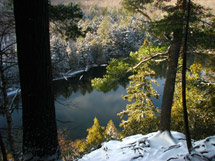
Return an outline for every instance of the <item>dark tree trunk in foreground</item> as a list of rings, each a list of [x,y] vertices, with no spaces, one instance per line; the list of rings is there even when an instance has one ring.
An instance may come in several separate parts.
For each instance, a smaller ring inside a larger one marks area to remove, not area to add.
[[[49,32],[48,9],[48,0],[14,0],[14,10],[16,26],[18,57],[20,76],[21,89],[23,113],[23,148],[24,160],[35,160],[40,161],[49,160],[57,160],[59,153],[57,137],[57,133],[55,113],[52,82],[51,61],[50,55]]]

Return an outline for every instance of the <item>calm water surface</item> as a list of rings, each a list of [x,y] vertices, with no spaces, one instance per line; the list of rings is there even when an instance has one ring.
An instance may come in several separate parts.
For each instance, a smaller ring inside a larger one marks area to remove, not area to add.
[[[91,69],[88,73],[74,77],[67,81],[63,80],[55,83],[55,96],[56,100],[55,103],[57,118],[57,123],[59,128],[63,130],[64,129],[68,131],[69,135],[72,139],[82,138],[87,135],[86,129],[92,126],[94,117],[98,117],[101,126],[106,126],[109,120],[113,120],[117,128],[119,128],[120,121],[121,121],[117,113],[121,112],[126,107],[127,101],[122,99],[122,95],[126,95],[126,88],[128,85],[128,81],[121,82],[121,85],[117,85],[116,89],[105,93],[92,88],[90,81],[92,78],[102,76],[105,72],[105,68],[100,67]],[[154,85],[159,94],[162,94],[163,89],[164,79],[156,79],[160,85],[159,87]],[[160,107],[161,100],[152,99],[156,107]]]
[[[98,91],[91,86],[91,80],[96,77],[102,77],[105,73],[106,70],[105,67],[97,67],[89,69],[89,71],[75,76],[67,80],[60,80],[54,82],[55,97],[56,117],[57,121],[58,129],[67,131],[69,138],[74,140],[86,137],[87,133],[86,130],[92,126],[94,117],[98,117],[101,126],[106,126],[109,120],[113,120],[117,128],[119,129],[120,119],[117,113],[121,112],[126,106],[128,102],[122,99],[122,95],[126,95],[126,88],[128,85],[128,80],[125,80],[119,83],[115,88],[110,91],[105,93],[100,91]],[[14,127],[21,127],[22,123],[22,116],[21,103],[19,103],[20,109],[13,112],[13,119]],[[163,90],[164,79],[160,79],[156,79],[161,86],[153,85],[160,95]],[[6,120],[4,116],[0,116],[1,127],[6,128]],[[153,99],[154,105],[160,108],[161,100],[157,100]]]

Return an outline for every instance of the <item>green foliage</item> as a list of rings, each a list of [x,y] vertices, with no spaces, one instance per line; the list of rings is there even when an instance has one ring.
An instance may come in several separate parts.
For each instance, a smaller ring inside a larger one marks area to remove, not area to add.
[[[150,27],[149,28],[150,33],[164,43],[170,44],[171,49],[175,49],[174,41],[179,42],[183,39],[184,32],[187,12],[187,1],[183,0],[177,0],[176,3],[172,3],[172,5],[162,2],[173,2],[170,0],[149,0],[145,1],[137,0],[123,0],[123,4],[125,8],[133,12],[139,12],[144,16],[151,20],[147,14],[147,5],[151,4],[156,8],[161,10],[161,11],[165,12],[164,16],[159,19],[148,22]],[[203,51],[208,53],[214,50],[214,35],[215,34],[214,29],[212,26],[213,22],[211,18],[212,16],[208,14],[208,10],[199,5],[192,3],[191,6],[190,29],[189,38],[189,50],[193,52],[201,52]],[[140,95],[138,96],[138,93],[142,93],[138,90],[138,85],[140,84],[134,76],[133,81],[135,81],[133,86],[129,85],[132,89],[133,93],[129,93],[129,97],[125,97],[130,101],[134,99],[134,103],[129,106],[127,104],[127,110],[120,113],[123,117],[123,114],[128,114],[128,120],[124,122],[120,125],[125,126],[124,130],[129,129],[129,127],[131,132],[126,132],[129,134],[136,133],[137,129],[133,127],[140,125],[139,126],[143,125],[139,123],[137,119],[141,117],[141,112],[146,110],[140,109],[135,114],[134,109],[136,104],[143,107],[135,98],[135,96],[144,98],[144,92]],[[197,104],[193,104],[191,109],[195,111],[198,107],[198,101],[196,100],[201,100],[202,94],[206,97],[206,93],[196,94],[196,95],[189,93],[189,98]],[[174,112],[175,120],[172,127],[178,127],[180,130],[183,121],[178,119],[179,111]],[[201,83],[206,81],[198,78],[194,78],[198,81],[192,80],[194,87],[198,89],[197,91],[193,90],[189,90],[189,92],[194,91],[196,92],[202,88],[199,89]],[[175,106],[181,105],[182,107],[180,92],[178,92],[177,98],[175,101]],[[201,120],[200,118],[191,116],[200,122],[194,124],[200,123],[198,127],[202,126],[204,121],[205,122],[209,121]],[[182,49],[183,48],[182,44],[184,43],[178,43],[177,47]],[[129,116],[131,119],[131,123],[129,126]],[[151,107],[149,102],[146,107]],[[174,51],[170,50],[171,54],[174,54]],[[194,113],[198,116],[201,114]],[[147,101],[143,99],[145,104]],[[200,72],[195,74],[200,75]],[[178,91],[181,89],[178,86]],[[191,126],[196,126],[191,123]],[[147,81],[144,79],[142,79],[142,81]],[[155,120],[156,116],[152,119]],[[174,123],[179,125],[175,126]],[[148,69],[145,66],[144,69]],[[211,77],[214,74],[210,74]],[[144,89],[142,86],[140,89]],[[127,123],[128,127],[125,127]],[[144,128],[140,128],[141,131]],[[179,108],[174,108],[178,110]],[[181,119],[184,117],[179,117]],[[170,41],[173,40],[173,43]],[[212,100],[209,102],[213,102]],[[128,110],[133,109],[130,111]],[[178,130],[177,128],[174,129]],[[138,61],[141,62],[141,60]]]
[[[126,106],[126,110],[123,111],[118,114],[121,118],[125,115],[129,116],[128,117],[126,121],[122,120],[122,123],[119,125],[124,128],[123,133],[123,135],[127,136],[139,133],[141,133],[145,134],[154,130],[158,130],[158,122],[157,115],[160,111],[156,108],[155,108],[153,103],[151,99],[149,98],[155,97],[153,98],[158,98],[159,96],[156,91],[152,88],[152,80],[150,80],[150,76],[151,76],[155,73],[145,66],[144,69],[140,70],[135,74],[129,77],[130,81],[129,84],[130,84],[128,88],[127,89],[127,95],[123,96],[123,98],[134,103],[129,104]]]
[[[149,45],[148,46],[147,42],[140,48],[138,52],[131,52],[129,59],[133,63],[129,64],[124,63],[124,60],[113,60],[108,67],[108,71],[104,78],[96,79],[92,81],[93,85],[100,89],[104,88],[105,86],[105,90],[110,90],[106,87],[111,87],[120,77],[125,75],[128,70],[134,73],[133,75],[129,77],[130,81],[129,83],[130,85],[127,90],[128,95],[123,96],[123,98],[133,103],[127,105],[125,110],[120,113],[121,118],[125,115],[128,117],[127,120],[122,120],[121,126],[124,127],[123,134],[125,136],[138,133],[145,133],[153,131],[158,129],[159,117],[159,111],[153,104],[150,98],[154,97],[158,98],[156,91],[152,87],[152,83],[149,78],[153,76],[155,72],[150,69],[150,64],[157,64],[149,60],[159,59],[161,56],[154,56],[158,53],[163,53],[167,51],[167,44],[170,44],[170,40],[172,39],[172,33],[175,33],[176,38],[177,36],[179,41],[183,36],[183,32],[177,34],[177,31],[181,31],[185,24],[186,16],[186,12],[187,6],[184,1],[178,1],[173,5],[165,4],[166,0],[150,0],[146,1],[136,0],[123,0],[122,4],[123,4],[126,9],[133,12],[139,12],[144,16],[151,20],[149,16],[146,14],[147,6],[150,5],[154,5],[154,7],[163,11],[167,13],[160,19],[151,21],[149,24],[150,26],[150,33],[159,38],[161,42],[161,46]],[[196,40],[196,36],[203,41],[196,43],[190,40],[190,45],[193,45],[195,50],[199,49],[203,49],[214,48],[213,41],[214,30],[213,28],[207,29],[202,29],[199,25],[203,21],[201,20],[211,15],[206,14],[207,10],[205,10],[202,6],[192,3],[191,12],[191,29],[190,36],[192,40]],[[212,42],[207,43],[210,38]],[[123,64],[127,66],[123,67]],[[135,67],[133,64],[137,64]],[[194,45],[198,44],[197,46]],[[133,68],[130,67],[134,66]]]
[[[96,78],[91,81],[93,87],[100,91],[107,92],[111,90],[112,89],[117,89],[118,87],[118,82],[124,78],[127,74],[127,70],[131,67],[131,64],[133,64],[133,60],[129,58],[123,58],[125,59],[120,58],[122,59],[114,59],[110,62],[109,63],[106,70],[107,70],[107,74],[102,78]]]
[[[139,52],[131,52],[129,57],[128,58],[124,58],[114,59],[111,61],[109,63],[106,70],[107,70],[107,74],[102,77],[104,78],[96,78],[91,81],[93,87],[99,90],[106,92],[110,91],[112,89],[116,89],[118,85],[117,84],[119,83],[116,82],[119,82],[130,74],[130,72],[136,73],[137,72],[140,70],[145,70],[143,66],[141,66],[136,69],[131,70],[128,74],[128,70],[131,69],[132,69],[133,66],[142,60],[148,59],[152,57],[156,54],[159,53],[163,53],[166,51],[166,47],[164,44],[163,46],[149,45],[148,45],[145,40],[145,44],[142,45],[138,51]],[[159,59],[162,57],[158,55],[158,56],[153,59]],[[154,65],[160,63],[153,62]],[[147,63],[150,65],[151,61],[150,63]],[[145,68],[147,66],[146,64]]]
[[[81,18],[82,20],[83,14],[83,13],[78,5],[73,5],[75,4],[71,3],[67,5],[60,4],[58,5],[49,5],[49,17],[52,24],[51,26],[55,33],[56,31],[61,34],[61,36],[66,38],[67,39],[74,39],[79,36],[83,36],[84,34],[78,26],[78,23]]]
[[[154,0],[143,0],[145,1],[139,0],[123,0],[122,3],[123,7],[127,10],[133,13],[139,12],[140,13],[148,19],[151,20],[151,18],[147,15],[145,11],[147,7],[146,6],[147,4],[151,4]]]
[[[123,136],[126,136],[138,133],[147,133],[152,131],[158,129],[159,118],[156,116],[159,114],[159,110],[155,107],[154,107],[153,103],[150,98],[160,98],[156,91],[152,87],[152,82],[158,85],[155,81],[150,78],[156,74],[149,66],[153,62],[147,61],[133,68],[132,67],[139,62],[143,60],[149,59],[153,57],[153,60],[158,60],[162,57],[159,55],[155,56],[155,54],[164,53],[167,49],[165,45],[161,47],[160,46],[150,45],[146,41],[140,48],[137,52],[131,52],[129,58],[125,59],[113,59],[107,67],[107,74],[102,78],[97,78],[92,81],[92,85],[98,89],[108,91],[114,87],[119,79],[124,77],[127,73],[130,68],[130,73],[134,73],[129,77],[129,86],[127,89],[127,95],[122,97],[132,103],[127,105],[125,110],[118,114],[122,119],[124,115],[128,116],[127,120],[122,120],[121,126],[124,128],[123,132]]]
[[[215,29],[213,25],[212,27],[212,23],[206,24],[208,23],[204,23],[200,25],[202,26],[197,28],[196,26],[195,28],[193,27],[189,30],[191,30],[189,37],[190,35],[190,42],[188,43],[193,44],[191,45],[195,47],[193,48],[197,50],[196,52],[198,52],[198,50],[201,50],[201,52],[205,50],[205,49],[209,51],[210,49],[214,49],[215,47]],[[197,38],[199,39],[196,39]]]

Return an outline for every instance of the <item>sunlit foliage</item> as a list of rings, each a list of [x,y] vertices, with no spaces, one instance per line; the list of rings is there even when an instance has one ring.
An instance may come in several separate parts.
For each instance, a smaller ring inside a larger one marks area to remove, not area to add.
[[[95,147],[99,146],[99,145],[104,139],[104,132],[105,128],[101,126],[100,125],[98,120],[95,116],[94,121],[94,123],[92,127],[88,129],[87,128],[88,134],[86,138],[87,144],[93,147]]]
[[[210,70],[215,67],[210,63],[210,66],[204,66],[198,62],[195,62],[190,68],[190,72],[187,76],[187,92],[186,90],[187,96],[187,105],[189,117],[189,124],[192,138],[197,139],[201,139],[214,134],[215,132],[214,128],[215,124],[215,95],[214,72]],[[181,87],[180,84],[177,84],[176,87],[175,99],[172,111],[172,129],[183,132],[184,127],[183,118],[181,91]],[[205,59],[206,62],[211,61],[206,59]],[[212,76],[210,78],[207,76]]]
[[[122,98],[132,103],[126,106],[126,109],[118,114],[122,119],[124,115],[127,120],[122,120],[120,126],[124,127],[123,128],[122,136],[126,136],[138,133],[147,133],[154,130],[158,129],[159,117],[159,110],[154,105],[151,98],[159,98],[159,96],[155,90],[153,89],[152,84],[154,83],[158,85],[155,80],[151,79],[156,73],[148,66],[152,63],[157,65],[161,62],[155,62],[158,60],[162,60],[163,56],[166,57],[162,54],[166,50],[165,46],[148,45],[147,40],[137,52],[131,52],[129,58],[123,59],[115,59],[111,61],[107,68],[107,74],[102,78],[97,78],[92,81],[94,87],[100,90],[107,91],[113,88],[117,81],[121,78],[127,76],[129,70],[130,75],[129,78],[129,86],[127,89],[127,94]],[[137,65],[137,63],[147,59],[152,61],[141,62]]]
[[[88,134],[86,137],[86,139],[78,139],[74,141],[68,141],[69,145],[68,143],[67,145],[65,140],[61,141],[60,140],[60,145],[63,151],[63,154],[69,154],[71,155],[70,159],[72,157],[77,159],[78,158],[84,154],[100,147],[102,142],[107,141],[114,139],[115,140],[119,139],[120,135],[114,124],[114,123],[111,119],[108,123],[106,127],[100,126],[99,121],[95,116],[94,120],[94,124],[88,130],[87,128]],[[66,143],[65,144],[61,144],[64,143]]]

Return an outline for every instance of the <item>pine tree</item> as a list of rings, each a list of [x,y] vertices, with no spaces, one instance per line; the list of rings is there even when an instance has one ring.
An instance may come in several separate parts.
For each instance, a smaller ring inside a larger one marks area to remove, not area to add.
[[[86,34],[80,30],[82,30],[78,25],[79,19],[80,21],[83,17],[83,13],[79,5],[71,3],[70,3],[66,5],[63,4],[53,5],[49,2],[49,13],[50,25],[52,32],[56,32],[60,34],[60,36],[61,36],[67,40],[70,39],[74,39],[78,37],[79,36],[83,36]]]
[[[157,116],[159,112],[158,108],[154,106],[153,102],[152,102],[151,98],[159,98],[159,96],[152,86],[152,83],[159,84],[154,80],[150,78],[153,77],[155,73],[149,66],[150,62],[144,62],[146,63],[142,63],[138,66],[131,70],[135,73],[129,77],[130,81],[129,82],[129,87],[127,88],[127,92],[128,94],[123,96],[123,99],[127,99],[126,100],[133,103],[127,104],[126,109],[127,110],[124,110],[118,114],[122,119],[124,115],[128,116],[127,120],[122,120],[122,123],[119,125],[124,128],[122,132],[124,136],[127,136],[139,133],[147,133],[158,129],[158,126],[159,120]],[[160,48],[155,46],[151,46],[146,43],[138,50],[140,51],[133,53],[129,54],[133,57],[133,60],[135,58],[140,61],[144,56],[146,60],[148,56],[150,59],[149,52],[161,52],[166,49],[164,48]]]
[[[94,121],[94,123],[92,127],[88,129],[87,128],[88,134],[86,138],[86,141],[88,148],[98,148],[98,147],[102,142],[103,140],[104,142],[104,127],[100,126],[98,119],[95,116]]]
[[[168,56],[169,54],[168,61],[168,65],[166,75],[166,79],[164,88],[162,104],[161,111],[161,117],[159,130],[163,131],[170,131],[171,111],[175,86],[177,68],[178,64],[178,59],[183,46],[184,32],[186,22],[187,2],[186,0],[177,0],[176,3],[172,2],[172,4],[168,3],[166,4],[167,0],[151,0],[147,1],[137,0],[123,0],[123,5],[130,11],[142,13],[143,16],[150,20],[149,22],[150,28],[151,33],[155,35],[161,42],[169,45]],[[205,45],[208,43],[207,47],[211,48],[212,43],[208,41],[208,38],[211,37],[213,41],[215,39],[210,36],[215,32],[203,31],[198,24],[203,17],[210,16],[204,12],[206,11],[202,6],[191,3],[191,12],[190,21],[192,24],[191,30],[193,34],[189,33],[191,39],[195,40],[196,38],[191,37],[199,37],[199,47],[195,44],[192,49],[203,48],[205,49]],[[146,12],[148,4],[154,6],[152,7],[159,9],[167,14],[159,19],[155,20],[150,19]],[[190,46],[191,44],[194,42],[190,42]]]
[[[115,126],[114,122],[111,120],[110,120],[107,125],[105,130],[105,134],[104,132],[106,140],[117,139],[118,139],[119,135],[118,131]]]

